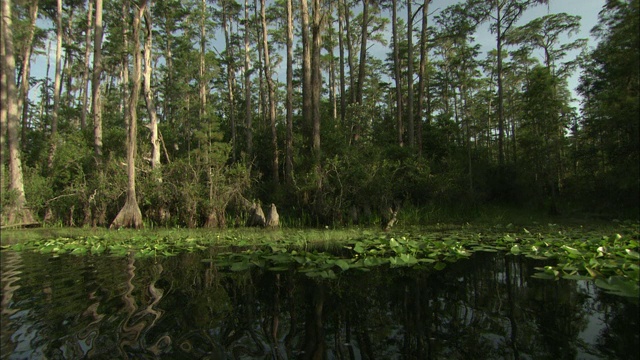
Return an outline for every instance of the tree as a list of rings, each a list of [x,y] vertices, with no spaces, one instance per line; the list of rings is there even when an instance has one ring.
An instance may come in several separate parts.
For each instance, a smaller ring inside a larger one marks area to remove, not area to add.
[[[151,90],[151,83],[152,69],[151,62],[152,48],[153,26],[150,8],[152,7],[152,1],[150,1],[144,12],[145,26],[144,61],[144,94],[145,102],[149,118],[149,122],[148,127],[150,131],[151,150],[151,165],[152,169],[156,170],[156,180],[161,181],[161,177],[159,169],[161,164],[160,161],[160,143],[158,135],[158,119],[156,107],[153,98],[153,94]]]
[[[598,24],[592,31],[600,40],[596,48],[583,60],[579,91],[583,96],[582,111],[583,117],[580,122],[580,138],[582,150],[578,153],[580,166],[579,175],[592,199],[600,205],[604,204],[612,208],[617,208],[621,205],[638,206],[640,149],[640,122],[638,118],[640,110],[640,35],[637,30],[640,25],[640,0],[615,1],[608,0],[601,11]]]
[[[56,41],[55,64],[54,91],[53,99],[54,103],[51,125],[50,146],[47,168],[51,170],[53,166],[53,161],[56,148],[57,137],[58,120],[60,109],[60,99],[62,68],[61,58],[62,48],[62,37],[63,33],[62,22],[62,0],[57,0],[56,21]]]
[[[84,130],[87,124],[86,120],[89,109],[88,103],[89,99],[88,90],[90,69],[89,62],[90,64],[91,46],[91,36],[93,12],[93,2],[90,0],[87,3],[87,25],[85,31],[85,45],[84,68],[82,80],[82,102],[81,125],[81,129]]]
[[[498,98],[498,162],[501,169],[504,165],[504,101],[503,78],[503,47],[512,27],[521,16],[526,9],[534,5],[547,3],[549,0],[492,0],[488,1],[474,0],[469,0],[470,9],[469,14],[479,22],[484,21],[492,21],[490,26],[491,30],[495,35],[497,55],[497,66],[496,70]]]
[[[39,11],[38,1],[32,1],[29,5],[29,26],[28,35],[23,47],[21,60],[22,64],[22,77],[20,83],[21,96],[19,102],[22,113],[22,127],[21,138],[23,146],[26,144],[26,134],[28,127],[28,115],[29,101],[28,97],[30,88],[30,83],[29,81],[31,72],[30,69],[31,56],[34,46],[36,31],[36,21],[38,17],[38,9]]]
[[[235,2],[231,3],[223,0],[222,5],[222,18],[225,40],[225,60],[227,71],[227,97],[229,105],[228,112],[229,124],[231,136],[231,141],[232,149],[231,153],[232,159],[235,163],[237,156],[236,116],[235,105],[235,62],[232,42],[229,29],[232,25],[231,24],[232,20],[235,16],[235,9],[233,5]]]
[[[418,75],[418,102],[417,106],[418,122],[417,140],[418,154],[422,156],[423,134],[423,120],[424,102],[425,98],[429,93],[429,76],[427,69],[429,61],[428,54],[428,37],[427,33],[428,25],[428,11],[431,0],[424,0],[422,7],[422,19],[420,41],[420,59]],[[426,113],[427,124],[430,124],[430,109],[429,107],[430,101],[427,101],[427,115]]]
[[[94,139],[94,151],[97,161],[101,159],[103,150],[102,149],[102,121],[101,98],[100,86],[102,69],[102,45],[103,29],[102,20],[103,4],[102,0],[95,0],[96,6],[95,12],[94,35],[93,71],[92,78],[92,107],[93,117]]]
[[[533,20],[523,26],[514,28],[507,38],[506,43],[510,45],[516,45],[521,44],[527,47],[539,48],[543,50],[544,56],[543,60],[546,67],[550,70],[553,75],[566,75],[571,68],[572,62],[561,67],[560,73],[556,72],[557,61],[561,60],[569,51],[582,48],[587,44],[587,39],[579,39],[561,44],[559,44],[560,37],[563,33],[569,36],[578,32],[580,28],[580,16],[572,16],[565,13],[558,13],[556,14],[550,14]]]
[[[278,149],[277,142],[276,119],[276,110],[275,87],[272,76],[271,71],[270,54],[268,40],[268,36],[265,0],[261,0],[261,17],[263,41],[264,63],[264,73],[267,83],[267,91],[269,106],[269,122],[271,131],[272,171],[272,179],[275,185],[279,183],[279,172]]]
[[[355,102],[362,105],[363,101],[363,93],[365,74],[366,70],[367,52],[367,42],[369,34],[369,28],[368,30],[369,20],[369,8],[371,0],[362,0],[363,5],[362,16],[361,32],[360,39],[360,55],[359,59],[357,87],[355,91],[356,95]]]
[[[2,118],[6,120],[7,136],[9,171],[9,192],[13,195],[13,200],[6,211],[6,225],[17,224],[30,224],[34,222],[34,218],[28,206],[24,189],[24,183],[18,133],[19,122],[18,111],[18,102],[15,78],[15,62],[13,40],[11,0],[2,0],[2,22],[1,26],[2,32],[3,55],[2,60],[2,94],[1,98],[3,103],[2,110]]]
[[[307,0],[300,0],[301,10],[301,39],[303,51],[302,64],[302,96],[303,100],[302,109],[302,114],[304,125],[311,121],[312,114],[311,65],[311,51],[312,47],[310,43],[309,30],[309,13]]]
[[[339,65],[340,81],[339,79],[340,87],[340,114],[341,124],[344,125],[346,114],[346,83],[345,74],[344,37],[344,29],[345,9],[344,0],[338,0],[338,27]]]
[[[414,15],[412,12],[412,0],[407,0],[407,16],[408,20],[407,25],[407,88],[408,94],[407,103],[408,143],[409,147],[414,147],[414,139],[415,141],[414,130],[415,119],[414,112],[414,84],[413,77],[414,79],[413,62],[413,21]]]
[[[248,0],[245,0],[244,5],[244,68],[245,112],[245,124],[246,150],[247,158],[251,159],[253,155],[253,133],[251,101],[251,82],[250,59],[250,44],[249,37],[250,33],[249,10]]]
[[[313,6],[312,39],[311,70],[311,80],[312,116],[312,149],[314,160],[316,167],[320,166],[321,145],[320,130],[321,123],[320,114],[320,100],[322,89],[321,62],[320,56],[322,45],[323,15],[320,0],[313,0]],[[318,187],[321,187],[319,182]]]
[[[287,0],[287,34],[286,47],[287,51],[286,66],[286,113],[286,138],[285,173],[286,184],[290,185],[293,180],[293,125],[293,7],[292,0]]]
[[[146,0],[141,0],[134,12],[132,27],[133,49],[133,79],[132,87],[129,98],[128,111],[129,111],[127,131],[127,172],[128,184],[126,194],[126,200],[124,205],[112,223],[111,228],[129,227],[137,229],[143,227],[142,215],[137,201],[135,175],[135,163],[137,131],[137,105],[139,97],[141,82],[141,71],[140,40],[140,24],[146,5]]]
[[[562,141],[564,140],[561,103],[556,95],[557,91],[557,79],[551,74],[551,70],[545,67],[537,66],[529,74],[524,95],[525,122],[522,127],[520,138],[520,147],[525,155],[524,161],[528,166],[529,173],[526,178],[538,180],[531,186],[538,189],[532,195],[532,199],[549,199],[549,212],[557,214],[557,199],[560,174]]]
[[[396,104],[395,111],[395,115],[397,123],[398,144],[403,147],[403,137],[404,133],[403,126],[403,117],[402,106],[403,102],[401,74],[399,54],[399,50],[398,31],[397,27],[398,23],[397,16],[397,0],[392,0],[392,36],[393,58],[394,77],[395,85],[395,100]]]

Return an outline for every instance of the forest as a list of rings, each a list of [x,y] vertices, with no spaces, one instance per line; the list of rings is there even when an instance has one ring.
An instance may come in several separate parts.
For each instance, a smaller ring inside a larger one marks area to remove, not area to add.
[[[0,201],[2,226],[41,224],[102,227],[228,227],[247,224],[250,211],[276,209],[285,226],[334,226],[390,223],[397,215],[414,224],[431,220],[428,213],[455,214],[455,219],[473,218],[492,205],[554,215],[638,216],[640,192],[640,0],[605,0],[592,34],[598,41],[591,46],[575,36],[581,25],[580,16],[552,12],[527,22],[520,21],[527,10],[548,5],[548,0],[461,0],[436,8],[431,0],[243,0],[2,0],[0,161],[2,194]],[[476,38],[481,30],[492,36],[494,49],[485,54]],[[46,72],[37,74],[32,67],[35,56],[46,58]],[[568,78],[578,72],[579,84],[573,93]]]

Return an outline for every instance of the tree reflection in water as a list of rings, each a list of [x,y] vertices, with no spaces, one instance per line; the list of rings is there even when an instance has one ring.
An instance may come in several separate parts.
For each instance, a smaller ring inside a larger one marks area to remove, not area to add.
[[[42,356],[72,358],[152,358],[156,357],[222,359],[416,359],[617,358],[636,358],[638,349],[638,302],[603,293],[589,282],[540,280],[531,277],[539,261],[497,253],[477,253],[470,259],[451,264],[441,271],[380,267],[369,271],[349,270],[334,280],[320,280],[293,271],[271,272],[256,268],[243,272],[232,272],[201,260],[209,255],[192,253],[168,258],[149,259],[63,256],[53,259],[39,254],[2,252],[2,358],[26,358]]]

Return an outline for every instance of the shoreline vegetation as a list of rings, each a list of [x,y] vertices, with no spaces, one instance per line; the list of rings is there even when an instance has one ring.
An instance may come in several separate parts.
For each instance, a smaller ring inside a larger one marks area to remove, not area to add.
[[[364,271],[377,266],[402,267],[416,267],[440,271],[450,263],[469,257],[478,251],[501,252],[509,256],[523,256],[544,261],[548,265],[538,268],[535,277],[552,280],[561,278],[579,280],[594,280],[596,285],[608,292],[637,300],[640,296],[640,222],[636,220],[591,221],[567,219],[563,222],[510,222],[438,223],[420,226],[401,225],[386,232],[377,227],[311,228],[282,228],[278,229],[230,228],[221,230],[203,229],[180,229],[158,228],[109,230],[105,228],[76,228],[52,227],[2,231],[2,250],[39,252],[54,257],[71,255],[100,256],[133,256],[141,258],[155,258],[173,256],[187,252],[204,252],[216,266],[233,271],[243,271],[255,267],[277,271],[296,270],[314,278],[333,279],[341,272],[353,269]]]

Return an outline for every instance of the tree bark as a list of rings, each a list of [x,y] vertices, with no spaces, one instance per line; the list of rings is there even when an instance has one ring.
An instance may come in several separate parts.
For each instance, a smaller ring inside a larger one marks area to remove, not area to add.
[[[349,83],[350,93],[349,104],[355,103],[355,94],[356,90],[355,81],[355,67],[353,61],[353,44],[351,40],[350,12],[350,9],[346,1],[347,0],[342,0],[344,6],[345,28],[346,37],[347,45],[347,59],[349,70]]]
[[[428,19],[428,13],[429,5],[431,0],[424,0],[422,8],[422,23],[420,41],[420,56],[418,88],[418,109],[417,107],[418,120],[417,139],[418,155],[422,157],[423,135],[423,115],[424,109],[425,91],[429,91],[427,87],[429,82],[427,72],[428,56],[427,45],[428,39],[427,35]],[[427,119],[429,118],[430,114],[427,114]]]
[[[94,138],[94,153],[99,162],[102,157],[102,119],[100,85],[102,66],[102,41],[103,31],[102,18],[103,4],[102,0],[95,0],[96,5],[95,14],[94,37],[93,62],[92,87],[92,108],[93,116]]]
[[[369,0],[362,0],[363,4],[362,19],[361,38],[358,78],[356,93],[356,101],[359,105],[363,103],[363,93],[364,83],[366,68],[367,47],[368,33],[369,11]]]
[[[496,24],[497,68],[497,76],[498,98],[498,155],[499,171],[501,172],[504,165],[504,118],[503,95],[502,72],[502,36],[501,9],[498,1],[497,3],[496,10]],[[503,176],[500,173],[500,178]]]
[[[312,37],[313,42],[312,47],[311,70],[311,84],[312,106],[312,147],[316,164],[319,167],[321,152],[321,145],[320,128],[321,124],[320,111],[320,97],[322,89],[321,61],[320,55],[322,46],[322,17],[320,0],[313,0],[313,14]]]
[[[73,96],[74,90],[72,84],[73,80],[73,76],[70,71],[65,73],[64,69],[70,69],[73,61],[73,54],[75,50],[74,47],[68,46],[65,48],[64,63],[61,69],[61,96],[63,87],[66,93],[63,99],[67,108],[72,107],[74,97]],[[67,27],[70,31],[64,32],[63,30],[63,42],[67,44],[75,44],[75,33],[71,31],[74,27],[75,7],[68,7]],[[71,126],[77,128],[79,125],[77,117],[73,116],[68,119]]]
[[[232,162],[235,163],[236,161],[237,150],[236,129],[235,102],[234,91],[235,93],[235,70],[233,64],[234,62],[233,47],[231,43],[229,32],[230,20],[223,2],[223,14],[222,16],[226,48],[227,66],[227,85],[229,109],[228,110],[231,134],[231,141],[232,151],[231,149]]]
[[[408,19],[407,24],[407,43],[408,49],[407,60],[408,64],[407,73],[407,82],[408,94],[407,105],[408,145],[410,148],[414,147],[414,127],[415,123],[414,108],[414,99],[413,78],[414,74],[413,67],[413,25],[412,0],[407,0],[407,15]]]
[[[22,77],[20,85],[21,94],[18,107],[21,109],[22,117],[21,138],[23,149],[26,143],[26,133],[28,129],[28,115],[29,101],[28,97],[30,89],[30,85],[29,81],[30,75],[30,61],[33,48],[33,42],[38,14],[38,1],[33,1],[29,6],[29,11],[30,21],[28,37],[24,47],[22,59],[23,66],[22,73]]]
[[[338,7],[338,22],[339,32],[338,36],[339,48],[340,79],[340,114],[341,124],[344,125],[346,114],[346,92],[345,69],[344,46],[344,12],[346,11],[344,3],[344,0],[339,0]]]
[[[287,0],[287,60],[286,81],[287,85],[286,106],[286,148],[285,171],[285,179],[287,184],[291,184],[293,180],[293,9],[292,0]]]
[[[5,152],[5,146],[7,131],[7,107],[3,104],[8,104],[6,89],[6,85],[5,58],[4,26],[4,8],[3,5],[0,9],[0,29],[2,32],[0,35],[0,102],[4,106],[0,106],[0,191],[6,191],[5,184],[5,173],[4,160],[6,155]]]
[[[404,146],[404,139],[403,141],[404,134],[402,113],[402,86],[398,42],[397,19],[397,0],[392,0],[392,38],[394,73],[396,89],[395,93],[396,97],[396,106],[395,111],[398,135],[398,142],[399,146]]]
[[[206,89],[207,89],[205,77],[205,59],[206,31],[206,0],[202,0],[202,12],[201,16],[200,29],[200,35],[199,72],[199,95],[200,99],[199,114],[199,118],[201,122],[205,121],[206,116],[207,94]]]
[[[53,111],[51,124],[50,143],[47,166],[48,170],[52,172],[53,165],[53,161],[56,149],[58,120],[60,105],[61,75],[62,69],[61,59],[62,47],[62,0],[57,0],[56,22],[57,34],[56,46],[55,63],[54,92],[53,97]]]
[[[87,114],[89,110],[88,105],[88,91],[89,76],[90,70],[89,63],[91,51],[91,34],[93,11],[93,3],[90,1],[88,1],[87,16],[87,27],[85,37],[85,64],[82,81],[82,108],[80,125],[83,130],[86,128],[87,124],[86,120],[87,118]]]
[[[274,85],[271,73],[271,68],[268,41],[268,33],[266,15],[266,9],[265,0],[261,0],[261,9],[262,29],[263,41],[264,63],[264,73],[267,83],[267,91],[269,110],[269,121],[271,130],[272,164],[272,179],[275,184],[279,184],[279,167],[277,142],[276,119],[275,85]]]
[[[250,66],[250,53],[249,55],[250,47],[249,36],[250,32],[249,19],[248,0],[245,0],[244,7],[244,47],[245,51],[244,68],[245,103],[246,151],[248,160],[251,161],[253,154],[253,138],[251,100],[251,71],[249,70]]]
[[[308,128],[307,124],[311,121],[312,115],[311,64],[311,48],[309,36],[309,13],[307,0],[301,0],[302,32],[301,30],[303,51],[302,68],[303,77],[302,86],[303,105],[302,109],[303,123],[303,129]],[[304,136],[308,136],[310,135],[307,131]]]
[[[156,107],[153,98],[153,94],[151,90],[151,82],[152,68],[151,64],[153,28],[150,8],[154,2],[150,1],[144,12],[145,26],[144,62],[144,92],[145,102],[150,121],[148,127],[150,131],[150,138],[152,150],[151,153],[151,167],[155,170],[159,169],[161,164],[160,159],[160,143],[158,135],[158,120]],[[158,170],[155,175],[157,181],[163,181]]]
[[[128,182],[126,202],[112,223],[111,228],[129,227],[134,228],[141,228],[144,226],[140,209],[137,202],[135,182],[135,163],[137,128],[137,106],[141,84],[141,68],[140,43],[139,37],[141,17],[145,10],[146,4],[146,0],[142,0],[134,12],[132,38],[133,36],[133,79],[132,88],[130,93],[128,110],[129,114],[129,123],[127,135],[127,172]]]
[[[11,9],[12,5],[10,0],[2,0],[2,38],[4,46],[4,50],[2,59],[3,77],[2,95],[3,105],[3,117],[6,121],[9,158],[9,191],[14,192],[15,196],[15,202],[8,207],[6,222],[2,225],[8,225],[20,223],[34,223],[33,215],[28,207],[25,194],[20,149],[19,151],[18,130],[19,123],[18,112],[18,105],[17,92],[15,80],[15,62],[13,42],[12,21]]]

